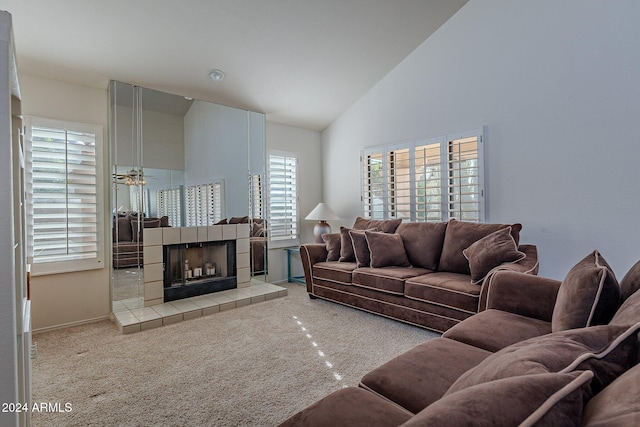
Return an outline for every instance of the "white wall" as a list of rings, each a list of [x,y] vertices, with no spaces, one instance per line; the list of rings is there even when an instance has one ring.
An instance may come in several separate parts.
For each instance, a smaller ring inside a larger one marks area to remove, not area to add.
[[[298,159],[298,175],[299,217],[300,239],[301,243],[309,243],[314,241],[313,232],[314,221],[307,221],[303,219],[322,199],[322,160],[321,137],[319,132],[275,123],[266,122],[266,142],[267,150],[277,150],[295,153]],[[270,249],[268,253],[269,279],[272,282],[286,281],[287,275],[286,252],[282,249]],[[299,259],[292,259],[292,271],[294,275],[302,275],[302,269]],[[337,228],[340,224],[331,222],[332,227]]]
[[[640,113],[640,36],[637,19],[640,14],[640,1],[626,0],[537,0],[472,0],[328,128],[323,133],[323,178],[325,199],[349,226],[360,212],[359,151],[364,147],[486,126],[487,222],[522,222],[522,242],[538,244],[541,275],[561,279],[572,266],[594,248],[600,250],[620,280],[632,264],[640,258],[638,167],[640,152],[636,126]]]
[[[108,220],[104,222],[104,232],[105,268],[94,270],[72,273],[49,275],[33,277],[31,287],[33,329],[37,330],[79,323],[96,319],[106,318],[110,315],[109,264],[110,238],[111,233]],[[100,125],[103,127],[103,170],[108,174],[108,98],[106,89],[97,89],[24,74],[20,74],[19,78],[23,100],[23,111],[24,115]],[[108,190],[105,185],[103,203],[105,212],[109,212]],[[110,218],[107,213],[104,218]]]

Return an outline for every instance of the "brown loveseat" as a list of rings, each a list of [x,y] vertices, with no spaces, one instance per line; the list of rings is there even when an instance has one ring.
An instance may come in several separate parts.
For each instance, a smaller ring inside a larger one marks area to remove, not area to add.
[[[517,426],[623,426],[640,425],[640,365],[638,361],[638,335],[640,324],[640,261],[629,271],[619,285],[612,271],[598,252],[594,251],[577,264],[562,282],[522,273],[503,271],[495,273],[487,299],[487,309],[459,323],[440,337],[426,341],[365,375],[358,386],[338,390],[289,418],[281,426]]]
[[[300,249],[308,294],[313,298],[319,297],[441,332],[445,331],[483,308],[493,275],[499,270],[509,270],[537,275],[538,268],[537,251],[535,245],[519,245],[520,224],[482,224],[453,220],[436,223],[403,223],[399,220],[369,220],[358,217],[351,229],[341,227],[341,232],[322,236],[326,244],[304,244]]]

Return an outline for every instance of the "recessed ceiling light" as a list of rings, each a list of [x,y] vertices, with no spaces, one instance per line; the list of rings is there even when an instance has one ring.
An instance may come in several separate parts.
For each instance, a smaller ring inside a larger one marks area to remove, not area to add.
[[[225,76],[224,72],[218,69],[213,69],[209,74],[209,78],[214,81],[219,81],[223,80],[224,76]]]

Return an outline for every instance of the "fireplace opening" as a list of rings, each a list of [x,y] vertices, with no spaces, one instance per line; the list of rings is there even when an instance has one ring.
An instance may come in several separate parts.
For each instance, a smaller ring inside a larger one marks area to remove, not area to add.
[[[237,284],[236,269],[236,244],[235,240],[165,245],[163,245],[164,279],[164,298],[165,302],[236,288]]]

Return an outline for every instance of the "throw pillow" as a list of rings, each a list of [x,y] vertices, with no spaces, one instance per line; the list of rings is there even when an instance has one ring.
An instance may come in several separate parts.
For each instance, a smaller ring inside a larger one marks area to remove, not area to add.
[[[370,252],[370,266],[374,268],[378,268],[390,266],[407,267],[411,266],[408,260],[404,247],[401,236],[397,234],[392,234],[381,232],[369,231],[365,231],[365,236]]]
[[[637,291],[640,287],[640,260],[637,263],[633,265],[620,282],[621,300],[624,301]]]
[[[526,256],[523,252],[520,252],[511,234],[511,227],[507,227],[488,235],[474,243],[463,251],[463,254],[468,261],[471,275],[471,283],[476,284],[481,283],[489,272],[496,267],[505,263],[514,263],[521,260]]]
[[[446,229],[442,252],[439,263],[438,271],[465,274],[470,275],[469,263],[463,254],[463,250],[482,238],[494,232],[509,226],[509,224],[483,224],[452,219],[448,223]],[[511,233],[517,246],[519,244],[519,234],[522,228],[522,224],[511,224]]]
[[[215,223],[214,225],[223,225],[228,224],[228,222],[226,218],[223,219]]]
[[[330,234],[323,234],[321,237],[325,243],[326,247],[328,253],[326,261],[338,261],[340,257],[341,245],[341,233],[332,233]]]
[[[640,322],[630,327],[624,326],[606,325],[563,331],[529,339],[509,346],[491,355],[462,375],[453,383],[445,395],[453,393],[475,385],[504,378],[533,374],[555,372],[567,373],[579,370],[590,370],[595,374],[590,386],[590,396],[596,394],[616,378],[636,363],[638,351],[637,347]]]
[[[580,261],[571,269],[561,284],[558,293],[552,316],[552,332],[558,331],[608,323],[619,307],[620,301],[620,289],[614,274],[602,256],[595,250]]]
[[[370,264],[370,252],[366,238],[364,230],[352,230],[348,231],[352,241],[357,268],[368,267]],[[370,231],[376,231],[374,228]]]
[[[441,427],[476,426],[530,426],[534,425],[557,426],[580,426],[585,390],[594,374],[589,371],[581,371],[568,374],[546,373],[506,378],[477,385],[443,397],[430,405],[402,425],[402,427],[435,426]]]
[[[233,217],[229,220],[229,224],[239,224],[248,223],[249,221],[248,215],[243,217]]]
[[[351,229],[341,226],[340,229],[341,242],[340,255],[339,262],[355,262],[355,255],[352,240],[349,233]]]
[[[371,219],[366,219],[361,217],[357,217],[352,228],[359,230],[376,229],[381,232],[390,233],[394,233],[402,221],[402,219],[375,220]]]

